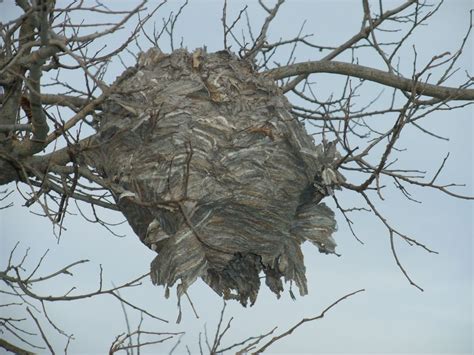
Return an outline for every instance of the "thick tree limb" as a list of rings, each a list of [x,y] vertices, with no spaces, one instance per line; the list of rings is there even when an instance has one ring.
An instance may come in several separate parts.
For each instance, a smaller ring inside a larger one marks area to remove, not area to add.
[[[62,106],[69,107],[81,108],[88,104],[92,99],[83,98],[75,96],[59,94],[45,94],[41,93],[41,100],[44,105]],[[6,101],[5,95],[0,95],[0,104],[2,104]],[[100,105],[95,108],[100,109]]]
[[[32,126],[28,124],[0,124],[0,132],[5,132],[20,131],[24,131],[31,132],[32,130]]]
[[[16,115],[18,111],[21,94],[21,90],[26,69],[16,64],[12,66],[11,71],[13,74],[13,81],[4,86],[4,99],[0,108],[0,123],[5,124],[14,124]],[[28,55],[31,49],[27,44],[34,40],[34,21],[32,16],[28,16],[21,24],[19,34],[19,44],[18,51],[22,51],[26,47],[25,55]],[[7,136],[3,134],[0,134],[0,140]],[[23,4],[23,1],[17,1],[17,4]]]
[[[64,46],[64,41],[56,39],[50,41],[50,44],[43,46],[37,50],[30,53],[30,54],[22,56],[18,61],[19,64],[24,67],[28,67],[40,61],[44,61],[61,51]]]
[[[335,61],[309,61],[307,62],[297,63],[263,72],[263,74],[277,80],[302,74],[307,75],[315,73],[332,73],[350,76],[379,83],[383,85],[409,92],[415,91],[416,93],[432,97],[443,100],[474,100],[474,89],[464,89],[441,86],[418,82],[415,81],[376,69],[360,65]]]
[[[16,354],[28,355],[32,355],[35,354],[24,349],[18,347],[10,343],[3,339],[0,339],[0,347],[4,349],[8,352],[10,352]]]
[[[41,59],[30,68],[30,74],[28,82],[30,92],[29,99],[31,114],[31,122],[33,134],[33,138],[22,141],[15,148],[15,153],[21,156],[25,156],[32,155],[38,152],[42,149],[49,130],[49,127],[46,121],[46,117],[43,110],[40,91],[41,90],[40,81],[42,75],[41,66],[45,61]]]

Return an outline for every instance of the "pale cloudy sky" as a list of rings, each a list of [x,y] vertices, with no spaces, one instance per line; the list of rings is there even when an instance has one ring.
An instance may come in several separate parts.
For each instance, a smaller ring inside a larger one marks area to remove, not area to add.
[[[331,310],[323,320],[304,325],[291,336],[269,349],[272,353],[469,353],[473,352],[472,273],[473,204],[448,197],[436,191],[411,189],[422,204],[411,203],[393,188],[378,205],[395,226],[441,253],[435,256],[397,241],[399,256],[410,274],[426,291],[421,292],[409,285],[397,267],[391,253],[387,231],[371,214],[355,214],[355,228],[366,245],[361,245],[352,237],[342,217],[338,215],[339,229],[335,236],[341,257],[321,255],[309,244],[304,247],[309,290],[308,296],[292,301],[286,291],[279,301],[263,287],[254,307],[245,309],[233,302],[228,303],[227,316],[234,316],[233,325],[224,343],[229,344],[267,331],[276,326],[282,331],[302,318],[315,315],[345,293],[365,287],[366,292],[355,296]],[[74,278],[63,277],[60,282],[46,285],[37,292],[45,294],[61,293],[73,284],[86,291],[97,288],[99,263],[103,266],[105,279],[120,284],[147,271],[154,254],[140,243],[126,224],[114,229],[127,237],[117,238],[98,226],[87,223],[79,216],[69,216],[61,242],[57,244],[48,221],[29,213],[16,193],[13,208],[0,211],[0,263],[2,268],[13,245],[20,240],[20,250],[30,247],[30,265],[34,264],[47,248],[51,249],[44,265],[44,273],[79,259],[90,259],[92,263],[77,268]],[[455,191],[473,195],[473,110],[469,108],[453,112],[435,113],[423,123],[424,127],[450,138],[449,142],[434,139],[415,130],[407,130],[401,142],[408,150],[400,154],[400,165],[434,172],[448,151],[451,155],[445,170],[440,179],[444,182],[460,182],[469,185]],[[283,6],[270,31],[273,39],[296,36],[302,22],[306,19],[306,33],[314,33],[314,40],[328,45],[342,43],[359,29],[361,16],[360,1],[328,1],[292,0]],[[177,315],[176,298],[164,299],[164,289],[153,286],[147,279],[142,287],[125,290],[122,294],[155,314],[170,320],[170,324],[146,321],[144,328],[157,331],[187,331],[177,352],[185,351],[184,343],[197,352],[198,334],[206,327],[213,337],[222,302],[204,283],[198,281],[189,291],[201,318],[194,317],[188,303],[184,300],[184,317],[181,325],[174,324]],[[104,354],[117,334],[126,330],[120,305],[106,295],[88,301],[49,305],[50,316],[64,329],[74,334],[76,339],[70,346],[71,353]],[[417,32],[410,43],[416,44],[419,63],[425,63],[434,55],[457,48],[469,23],[469,9],[474,7],[473,1],[449,0],[431,21]],[[177,26],[177,37],[190,49],[204,45],[211,51],[222,49],[221,22],[221,1],[191,0]],[[313,76],[320,89],[329,92],[340,89],[340,80],[328,75]],[[410,76],[413,53],[409,44],[400,60],[401,71]],[[13,1],[5,1],[0,7],[2,22],[14,16]],[[472,72],[472,40],[459,66]],[[359,56],[362,64],[383,67],[372,52]],[[339,198],[346,207],[361,201],[351,193],[341,192]],[[321,53],[300,49],[298,56],[300,61],[319,57]],[[229,16],[235,16],[243,5],[243,1],[229,1]],[[148,350],[153,353],[167,353],[174,343],[164,343]],[[250,1],[249,13],[257,20],[263,15],[255,1]],[[156,17],[158,25],[171,7],[176,9],[177,1],[159,11]],[[53,344],[62,349],[65,341],[49,329]],[[106,211],[101,213],[105,220],[120,221],[121,215]],[[369,102],[379,91],[376,85],[363,92]],[[114,78],[121,70],[120,64],[110,65],[110,78]],[[133,327],[138,326],[139,316],[130,310],[129,315]],[[123,1],[120,6],[133,7],[135,2]],[[387,8],[399,2],[387,2]],[[168,51],[165,40],[162,49]],[[338,60],[349,60],[346,55]],[[109,1],[111,7],[118,3]]]

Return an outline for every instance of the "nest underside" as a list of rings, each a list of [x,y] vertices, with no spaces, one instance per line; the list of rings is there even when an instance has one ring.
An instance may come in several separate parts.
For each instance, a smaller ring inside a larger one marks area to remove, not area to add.
[[[151,264],[151,278],[154,283],[171,287],[179,280],[178,295],[182,295],[199,276],[225,299],[237,299],[243,304],[255,302],[260,285],[260,274],[264,273],[267,286],[278,296],[283,289],[283,281],[294,281],[302,295],[307,293],[304,262],[300,246],[307,239],[325,253],[334,253],[335,243],[331,236],[336,228],[333,212],[320,201],[326,193],[320,177],[324,169],[330,169],[337,157],[335,150],[316,147],[302,125],[289,112],[288,102],[271,80],[255,73],[251,65],[226,52],[208,54],[201,50],[191,53],[181,50],[166,56],[155,48],[141,56],[133,75],[121,84],[121,92],[116,94],[106,103],[98,134],[100,152],[97,156],[104,174],[114,185],[117,204],[142,242],[158,254]]]

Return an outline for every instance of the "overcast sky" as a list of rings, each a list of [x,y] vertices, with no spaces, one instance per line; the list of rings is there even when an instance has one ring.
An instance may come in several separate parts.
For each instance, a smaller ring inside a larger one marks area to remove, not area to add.
[[[341,215],[337,214],[339,229],[335,235],[341,257],[319,254],[314,246],[304,245],[309,295],[292,301],[287,291],[279,300],[263,287],[253,308],[243,308],[235,302],[229,302],[226,315],[235,317],[224,344],[231,344],[249,336],[261,334],[278,325],[277,334],[304,317],[318,315],[325,307],[344,294],[362,288],[367,291],[351,298],[330,311],[324,319],[304,325],[293,334],[270,348],[270,352],[287,353],[471,353],[473,349],[472,277],[473,273],[473,203],[443,195],[439,192],[414,188],[410,191],[422,204],[410,202],[394,189],[386,191],[385,200],[376,202],[393,225],[440,253],[436,256],[397,240],[399,256],[412,277],[425,291],[421,292],[407,282],[392,258],[387,230],[373,215],[362,213],[354,216],[355,228],[365,244],[361,245],[352,236]],[[155,254],[140,243],[126,223],[113,230],[126,236],[118,239],[96,224],[87,223],[79,216],[67,216],[67,230],[57,244],[49,220],[33,215],[23,204],[18,192],[11,199],[15,207],[0,211],[0,265],[3,269],[12,246],[20,240],[20,252],[30,247],[29,265],[34,265],[46,249],[50,249],[43,271],[54,270],[76,260],[91,259],[91,263],[76,268],[74,278],[64,277],[37,290],[41,294],[59,294],[73,284],[84,292],[97,288],[99,264],[103,266],[106,283],[120,284],[146,272]],[[434,113],[422,126],[450,138],[449,142],[438,140],[413,129],[405,131],[400,143],[407,150],[399,155],[399,166],[435,172],[447,152],[451,156],[439,181],[465,183],[469,186],[457,188],[457,192],[473,195],[473,109]],[[200,280],[189,289],[200,319],[195,318],[187,301],[183,300],[184,317],[181,325],[173,323],[177,316],[176,298],[164,299],[164,288],[152,286],[146,279],[143,286],[123,291],[122,295],[157,315],[170,320],[170,324],[146,320],[143,329],[158,331],[187,331],[177,352],[185,352],[185,344],[197,351],[198,336],[206,327],[212,338],[223,301]],[[305,32],[314,34],[314,42],[331,45],[340,44],[359,30],[361,14],[360,1],[293,1],[283,5],[270,30],[271,39],[296,37],[302,21],[307,20]],[[48,309],[51,317],[65,330],[74,334],[76,339],[69,347],[71,353],[100,354],[106,352],[116,335],[126,330],[123,314],[119,304],[111,297],[102,296],[82,302],[50,304]],[[456,49],[467,29],[472,1],[452,0],[447,2],[425,27],[416,32],[400,60],[401,72],[408,76],[412,73],[413,51],[410,44],[416,44],[419,63],[426,63],[435,55]],[[191,0],[177,24],[177,43],[183,36],[183,44],[191,50],[204,44],[211,51],[222,49],[221,1]],[[338,91],[338,80],[328,75],[315,75],[313,79],[322,92]],[[9,20],[17,13],[11,0],[0,4],[1,21]],[[458,66],[472,73],[472,40]],[[358,57],[361,64],[384,68],[372,51]],[[337,197],[346,206],[358,205],[361,201],[351,193],[342,192]],[[298,52],[298,61],[321,58],[319,52],[303,49]],[[259,26],[263,13],[253,0],[248,10]],[[48,327],[53,344],[63,350],[65,340]],[[377,95],[381,88],[374,85],[364,92],[366,104]],[[174,343],[166,343],[148,348],[151,353],[168,352]],[[121,215],[103,210],[100,215],[107,221],[122,221]],[[244,2],[230,1],[228,12],[234,18]],[[157,25],[175,5],[162,8],[156,15]],[[109,67],[109,78],[114,78],[122,69],[118,62]],[[133,328],[138,325],[139,315],[129,310],[128,315]],[[454,85],[464,78],[462,71],[449,82]],[[135,2],[123,0],[123,7],[133,7]],[[118,41],[128,34],[127,30],[114,37]],[[387,2],[387,9],[399,2]],[[168,51],[165,38],[162,49]],[[346,55],[337,60],[349,60]],[[143,48],[150,46],[143,40]]]

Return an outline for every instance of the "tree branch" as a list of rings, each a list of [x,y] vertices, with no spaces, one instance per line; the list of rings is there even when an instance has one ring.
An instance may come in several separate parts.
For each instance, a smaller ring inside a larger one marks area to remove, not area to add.
[[[81,108],[87,105],[92,99],[88,98],[83,98],[75,96],[68,95],[62,94],[45,94],[41,93],[41,100],[43,105],[63,106],[68,107]],[[5,95],[0,95],[0,105],[7,101]],[[97,105],[95,109],[100,109],[102,105]]]
[[[262,74],[277,80],[298,75],[307,75],[315,73],[332,73],[350,76],[379,83],[383,85],[409,92],[415,91],[418,94],[429,96],[443,100],[474,100],[474,89],[466,89],[441,86],[418,82],[402,77],[376,69],[360,65],[335,61],[309,61],[307,62],[297,63],[263,72]]]
[[[387,19],[403,11],[407,8],[414,4],[417,0],[409,0],[395,8],[385,12],[368,26],[363,27],[359,32],[349,39],[344,43],[336,48],[323,58],[321,60],[331,60],[351,47],[361,40],[368,37],[370,34],[372,32]],[[308,74],[299,75],[286,85],[283,90],[285,92],[289,91],[295,88],[299,83],[307,78]],[[364,15],[363,26],[366,22],[366,16]]]
[[[15,354],[28,355],[33,355],[34,353],[23,349],[16,346],[10,343],[3,339],[0,339],[0,347],[5,349],[6,351],[11,352]]]
[[[262,346],[262,347],[255,351],[256,354],[260,353],[264,351],[271,345],[282,338],[287,336],[291,334],[295,330],[303,324],[303,323],[312,321],[323,318],[326,313],[332,308],[342,301],[358,293],[366,291],[364,289],[360,289],[350,293],[340,298],[327,307],[322,311],[320,315],[310,318],[305,318],[300,321],[295,325],[283,333],[279,335],[274,337],[268,342]]]

